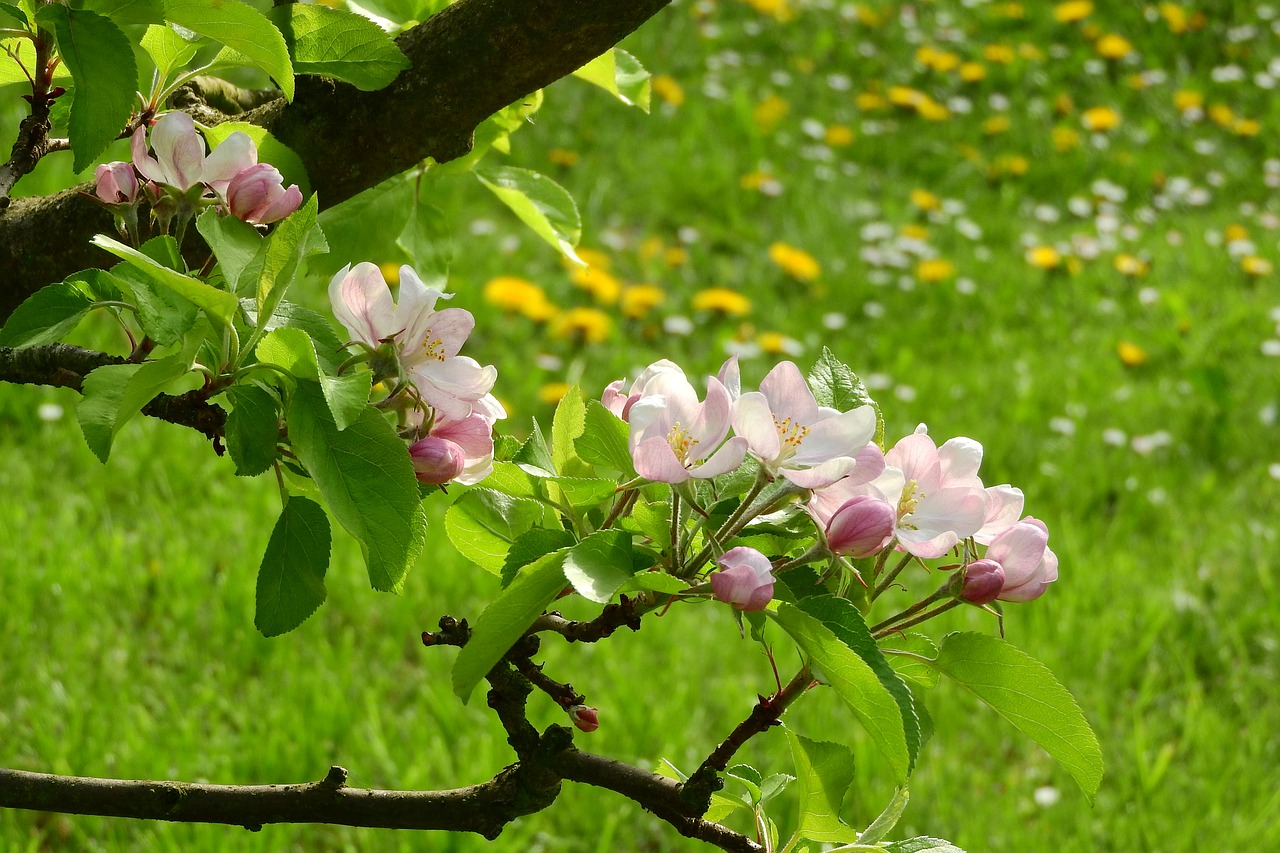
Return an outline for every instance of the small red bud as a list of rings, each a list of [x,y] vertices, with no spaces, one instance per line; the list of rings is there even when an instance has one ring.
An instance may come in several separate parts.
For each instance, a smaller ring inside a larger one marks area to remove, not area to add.
[[[575,727],[584,732],[594,732],[599,726],[598,713],[596,709],[586,705],[575,705],[568,708],[568,714]]]

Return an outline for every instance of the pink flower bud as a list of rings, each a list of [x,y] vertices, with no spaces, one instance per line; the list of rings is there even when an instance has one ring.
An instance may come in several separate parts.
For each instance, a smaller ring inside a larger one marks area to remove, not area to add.
[[[863,558],[877,553],[885,547],[894,535],[897,514],[893,506],[886,502],[870,496],[863,495],[853,497],[841,505],[831,517],[827,524],[826,533],[828,544],[833,553],[856,558]]]
[[[412,444],[409,449],[417,479],[424,484],[439,485],[451,482],[463,473],[466,463],[466,455],[464,449],[458,444],[451,440],[429,435]]]
[[[995,601],[1002,591],[1006,578],[1004,568],[997,562],[990,559],[982,559],[970,563],[964,570],[958,597],[971,604],[984,605]]]
[[[568,713],[574,726],[584,732],[592,732],[599,728],[598,711],[590,706],[580,705],[575,705],[568,708]]]
[[[754,548],[740,546],[732,549],[716,560],[721,569],[710,576],[710,583],[714,597],[743,611],[757,611],[765,608],[773,597],[774,581],[771,562],[765,555]]]
[[[138,179],[131,164],[117,161],[98,165],[95,171],[96,184],[95,189],[98,198],[109,204],[130,204],[137,198],[140,187]]]
[[[284,190],[282,177],[277,169],[267,163],[260,163],[237,172],[227,185],[226,194],[228,208],[233,215],[242,220],[254,224],[268,224],[284,218],[296,210],[302,203],[301,191],[295,184]]]

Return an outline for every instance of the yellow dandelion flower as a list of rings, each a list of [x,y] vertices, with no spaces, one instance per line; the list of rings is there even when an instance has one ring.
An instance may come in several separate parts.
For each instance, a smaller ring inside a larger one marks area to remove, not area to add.
[[[972,83],[981,81],[986,77],[987,71],[986,66],[978,62],[964,62],[959,69],[959,76],[963,81]]]
[[[885,109],[887,105],[886,98],[875,92],[861,92],[855,98],[855,105],[860,111],[869,112],[879,111]]]
[[[599,343],[607,339],[612,328],[612,319],[601,310],[589,307],[575,307],[561,314],[554,322],[551,330],[553,335],[583,343]]]
[[[1050,270],[1058,268],[1062,262],[1061,254],[1056,248],[1046,245],[1039,245],[1027,250],[1026,259],[1031,266],[1045,270]]]
[[[1136,278],[1146,276],[1150,270],[1149,263],[1138,257],[1124,252],[1115,257],[1113,264],[1115,269],[1124,276]]]
[[[590,266],[570,271],[570,279],[574,285],[588,292],[594,300],[603,304],[612,304],[618,301],[621,290],[621,283],[615,278],[603,269],[595,266]]]
[[[927,212],[936,210],[941,207],[941,201],[938,196],[931,192],[921,188],[911,190],[910,199],[911,204],[923,211]]]
[[[1000,114],[987,118],[982,125],[984,134],[989,135],[998,135],[1006,132],[1010,129],[1011,123],[1010,118],[1004,114]]]
[[[488,281],[483,288],[482,296],[485,301],[505,311],[514,312],[519,311],[530,301],[546,295],[538,286],[527,280],[512,276],[499,276]]]
[[[688,263],[689,257],[687,250],[682,247],[674,246],[666,249],[663,254],[663,261],[666,266],[670,268],[675,268],[683,266]]]
[[[559,308],[549,301],[542,289],[538,288],[527,302],[520,305],[518,309],[519,313],[535,323],[546,323],[556,318],[560,313]]]
[[[571,388],[567,383],[561,382],[553,382],[542,385],[538,390],[537,395],[540,402],[547,405],[556,405],[568,392]]]
[[[612,269],[612,259],[610,255],[598,249],[584,247],[580,247],[575,250],[579,258],[590,267],[593,267],[604,271],[608,271]],[[566,260],[566,264],[573,268],[581,268],[577,265]]]
[[[985,60],[991,63],[1000,64],[1009,64],[1013,62],[1016,55],[1014,50],[1011,46],[1003,44],[990,44],[983,47],[982,53]]]
[[[1147,362],[1148,358],[1147,352],[1141,347],[1129,341],[1122,341],[1117,346],[1117,354],[1122,363],[1126,366],[1131,367],[1137,367]]]
[[[916,105],[916,110],[919,116],[928,121],[944,121],[948,119],[950,115],[950,111],[942,104],[930,98],[927,98]]]
[[[1203,108],[1204,102],[1204,97],[1202,93],[1191,90],[1180,90],[1175,92],[1173,101],[1175,108],[1180,112],[1186,112],[1195,109],[1199,109]]]
[[[1171,32],[1175,34],[1185,33],[1189,27],[1189,19],[1186,11],[1182,6],[1167,2],[1160,4],[1159,11]]]
[[[769,246],[768,253],[771,260],[789,276],[803,282],[810,282],[815,280],[821,275],[821,266],[813,256],[802,250],[781,242],[775,242]]]
[[[581,158],[580,154],[571,150],[560,148],[553,148],[548,151],[548,159],[552,164],[568,168],[575,166],[580,162]]]
[[[1209,106],[1207,110],[1207,114],[1211,121],[1223,127],[1228,127],[1234,124],[1236,120],[1235,112],[1227,104],[1216,103]]]
[[[759,334],[756,341],[762,353],[771,356],[798,355],[803,349],[798,341],[782,333],[774,331],[767,331]]]
[[[1232,126],[1231,131],[1240,136],[1249,137],[1257,136],[1261,130],[1261,124],[1257,120],[1251,119],[1238,119]]]
[[[739,184],[742,189],[753,191],[758,191],[768,184],[776,182],[776,178],[771,174],[764,171],[758,170],[742,175],[739,180]]]
[[[655,308],[664,302],[666,297],[665,292],[658,286],[654,284],[637,284],[626,287],[622,292],[620,308],[624,316],[634,319],[639,319],[645,317]]]
[[[928,96],[916,89],[904,86],[893,86],[888,89],[887,96],[888,102],[895,106],[913,108],[923,101],[928,100]]]
[[[1082,125],[1088,130],[1094,132],[1105,132],[1120,126],[1122,118],[1118,111],[1110,107],[1104,106],[1097,106],[1086,110],[1081,116]]]
[[[650,83],[652,91],[663,101],[677,108],[684,104],[685,96],[683,88],[673,77],[664,74],[652,77]]]
[[[753,120],[759,133],[767,135],[773,132],[790,111],[790,105],[786,100],[776,95],[770,95],[753,108]]]
[[[1003,156],[997,160],[997,166],[1006,173],[1013,176],[1018,177],[1025,175],[1029,169],[1030,162],[1026,157],[1019,155]]]
[[[1224,240],[1228,243],[1249,240],[1249,232],[1244,226],[1238,223],[1232,223],[1225,227],[1223,234]]]
[[[1064,153],[1074,149],[1080,144],[1080,135],[1075,129],[1061,126],[1053,127],[1051,134],[1052,142],[1056,151],[1060,153]]]
[[[1094,4],[1088,0],[1069,0],[1055,6],[1053,13],[1055,20],[1060,23],[1074,23],[1086,19],[1094,10]]]
[[[384,279],[390,285],[398,284],[400,279],[400,264],[395,262],[383,262],[378,265]]]
[[[901,236],[907,239],[921,241],[927,240],[928,236],[928,229],[921,225],[912,223],[902,226],[899,232]]]
[[[1027,42],[1019,43],[1018,50],[1018,56],[1024,60],[1035,62],[1043,60],[1044,56],[1043,52],[1034,44]]]
[[[1133,52],[1133,45],[1121,35],[1113,33],[1108,33],[1097,40],[1094,46],[1097,53],[1104,58],[1111,60],[1119,60]]]
[[[844,125],[833,125],[825,129],[824,136],[824,140],[827,145],[835,148],[846,147],[852,144],[855,138],[853,131],[848,127]]]
[[[1241,268],[1248,275],[1252,277],[1260,277],[1270,275],[1273,270],[1273,266],[1271,262],[1258,256],[1250,255],[1241,259]]]
[[[794,18],[796,12],[791,8],[789,0],[743,0],[761,14],[771,16],[780,22],[788,22]]]
[[[954,265],[948,260],[939,258],[921,260],[916,267],[915,274],[917,279],[923,283],[938,283],[950,279],[955,273]]]
[[[699,311],[707,311],[736,316],[743,316],[749,313],[751,306],[750,300],[738,292],[729,288],[717,287],[701,290],[695,294],[692,301],[693,309]]]

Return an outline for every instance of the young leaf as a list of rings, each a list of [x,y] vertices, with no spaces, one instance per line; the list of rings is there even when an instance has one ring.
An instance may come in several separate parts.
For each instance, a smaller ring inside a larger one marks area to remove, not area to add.
[[[146,335],[161,346],[174,345],[184,337],[194,326],[199,314],[199,308],[129,263],[121,262],[113,267],[109,273],[104,273],[126,295],[126,301],[138,308],[138,319]]]
[[[1074,698],[1043,664],[1005,641],[987,635],[970,632],[959,632],[944,636],[938,656],[931,665],[969,690],[1064,765],[1090,800],[1096,794],[1104,769],[1101,752],[1097,739]]]
[[[524,471],[532,476],[545,478],[555,476],[557,472],[548,446],[537,422],[532,421],[530,434],[513,459]]]
[[[280,303],[261,328],[269,332],[284,328],[295,329],[305,332],[312,341],[317,360],[323,372],[334,376],[345,357],[342,340],[338,338],[329,319],[314,310],[286,301]],[[260,318],[257,312],[256,299],[241,300],[241,309],[251,324],[257,329]]]
[[[88,168],[123,129],[132,112],[137,82],[137,69],[130,41],[111,19],[91,11],[54,4],[41,6],[36,16],[38,25],[54,32],[59,54],[75,80],[76,92],[70,115],[69,134],[74,156],[73,169],[78,172]]]
[[[857,841],[857,832],[839,818],[840,807],[854,777],[854,758],[851,750],[842,744],[814,741],[795,733],[788,728],[786,732],[796,767],[796,778],[799,800],[799,817],[796,833],[798,837],[824,843],[838,843]]]
[[[581,233],[581,221],[578,209],[570,194],[550,178],[527,169],[506,166],[476,170],[476,177],[541,238],[572,261],[582,263],[575,252]]]
[[[896,790],[894,797],[882,812],[859,836],[860,843],[870,845],[879,842],[896,826],[907,806],[910,798],[908,788],[901,787]]]
[[[834,408],[842,412],[865,405],[871,405],[876,413],[877,425],[874,441],[883,448],[884,441],[884,420],[879,406],[871,397],[864,383],[847,365],[837,359],[830,349],[824,346],[821,355],[808,376],[808,381],[819,405]]]
[[[921,745],[921,733],[912,695],[905,684],[889,664],[873,638],[860,611],[847,600],[831,595],[805,597],[799,604],[800,609],[819,620],[870,667],[886,690],[892,695],[900,710],[910,759],[909,773],[913,768]]]
[[[171,27],[163,24],[157,24],[148,27],[141,40],[141,45],[150,57],[158,72],[160,85],[164,85],[175,71],[184,67],[195,57],[197,50],[196,44],[186,39]]]
[[[362,416],[363,412],[368,408],[372,374],[367,371],[352,372],[337,376],[331,376],[320,371],[313,341],[306,333],[298,329],[284,328],[270,332],[258,343],[255,352],[259,361],[280,367],[300,379],[318,381],[337,429],[342,432]]]
[[[777,611],[768,613],[796,642],[823,679],[853,711],[876,745],[888,760],[897,780],[904,781],[909,774],[911,761],[901,712],[892,694],[886,689],[870,666],[819,620],[794,605],[783,603]]]
[[[541,557],[528,568],[485,609],[472,627],[472,636],[460,652],[453,668],[452,677],[454,692],[466,703],[475,687],[566,586],[562,565],[565,552],[557,551]]]
[[[227,284],[227,288],[233,293],[243,293],[251,282],[255,288],[266,257],[266,239],[251,225],[231,216],[221,214],[213,208],[209,208],[196,219],[196,228],[212,249]]]
[[[165,288],[203,309],[209,317],[220,325],[224,325],[230,321],[238,306],[238,301],[233,294],[215,288],[203,282],[168,268],[145,254],[102,234],[94,237],[91,242],[123,260],[136,269],[152,282]]]
[[[83,397],[76,411],[87,445],[104,464],[108,459],[113,441],[119,430],[167,385],[188,371],[190,364],[180,356],[172,356],[161,360],[142,364],[117,364],[98,367],[85,376],[82,389]]]
[[[282,177],[284,186],[297,184],[304,195],[309,195],[311,191],[309,179],[302,161],[295,152],[262,127],[242,121],[227,121],[204,130],[204,135],[210,147],[214,148],[235,132],[240,132],[249,136],[257,147],[259,163],[267,163],[277,168]]]
[[[402,175],[389,179],[335,206],[326,209],[318,218],[330,247],[329,255],[315,259],[308,268],[315,274],[332,275],[353,258],[384,257],[382,253],[394,251],[394,240],[403,233],[414,205],[413,182]]]
[[[486,570],[497,574],[502,572],[507,555],[516,539],[544,518],[544,508],[534,500],[517,498],[484,488],[475,488],[461,495],[448,509],[445,519],[446,532],[454,547],[465,557]]]
[[[46,286],[23,301],[13,312],[0,330],[0,346],[18,349],[57,341],[77,325],[95,303],[81,288],[71,281],[65,281]]]
[[[426,522],[411,461],[405,446],[385,417],[372,407],[364,407],[358,420],[343,431],[337,429],[318,383],[298,381],[287,415],[290,445],[317,484],[332,514],[360,543],[374,590],[400,592],[405,575],[424,545]]]
[[[632,560],[631,536],[624,531],[604,530],[587,537],[570,549],[565,557],[563,567],[565,576],[577,592],[585,598],[599,604],[607,604],[623,585],[630,580],[634,572]]]
[[[292,631],[303,623],[326,599],[324,579],[330,559],[331,537],[329,521],[322,507],[307,498],[295,496],[289,498],[272,532],[259,571],[256,588],[255,627],[266,637],[274,637]]]
[[[932,660],[936,658],[938,653],[937,644],[928,636],[917,633],[904,632],[888,636],[881,641],[881,648],[890,664],[901,677],[925,688],[934,688],[940,679],[940,674],[921,658]]]
[[[409,219],[396,242],[399,247],[407,253],[415,270],[425,285],[444,289],[452,262],[454,252],[452,232],[442,212],[419,198],[411,207]]]
[[[257,287],[257,295],[259,314],[269,316],[280,302],[307,257],[328,250],[323,235],[316,223],[318,196],[313,194],[301,207],[278,224],[268,240],[263,265]]]
[[[235,466],[237,476],[255,476],[268,470],[277,455],[277,445],[280,439],[279,414],[276,401],[272,394],[260,387],[250,384],[237,384],[226,391],[232,409],[227,418],[225,433],[227,448]]]
[[[522,568],[549,553],[570,547],[575,544],[574,536],[566,530],[548,529],[535,527],[520,535],[512,544],[506,556],[502,569],[502,587],[509,586]]]
[[[9,3],[0,2],[0,26],[7,29],[12,28],[29,29],[31,23],[26,13],[19,7]]]
[[[295,73],[317,75],[339,79],[365,91],[377,90],[390,84],[410,63],[390,36],[368,18],[343,10],[314,5],[289,4],[273,8],[268,15],[281,31],[291,49]]]
[[[966,853],[962,849],[942,839],[927,837],[918,837],[910,839],[885,843],[879,849],[889,853]]]
[[[161,0],[83,0],[82,8],[110,18],[119,25],[144,24],[155,24],[163,21],[163,8]]]
[[[280,87],[287,100],[292,101],[294,93],[293,71],[286,44],[282,35],[266,16],[239,0],[220,0],[214,4],[204,0],[163,0],[166,20],[211,38],[239,52],[272,77]]]
[[[650,74],[633,55],[619,48],[613,48],[575,71],[574,75],[603,89],[628,106],[636,106],[648,114],[650,107]]]
[[[574,385],[560,400],[553,416],[551,435],[551,455],[555,471],[563,475],[579,475],[590,472],[577,455],[574,444],[578,437],[582,435],[585,425],[585,407],[580,388]]]
[[[600,403],[593,400],[586,403],[583,432],[574,442],[576,454],[584,461],[603,468],[618,471],[628,478],[634,475],[633,463],[628,447],[628,426]]]

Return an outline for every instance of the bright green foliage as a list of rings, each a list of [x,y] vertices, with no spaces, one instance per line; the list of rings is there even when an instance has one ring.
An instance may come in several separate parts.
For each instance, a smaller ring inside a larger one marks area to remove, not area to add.
[[[385,32],[368,18],[344,10],[315,5],[289,4],[273,8],[269,16],[283,34],[290,48],[295,73],[327,76],[349,83],[362,90],[373,91],[384,87],[409,66],[409,61]]]
[[[628,448],[628,426],[597,401],[592,400],[587,402],[584,414],[584,432],[575,442],[576,453],[584,461],[604,468],[621,472],[626,478],[634,475],[633,463]]]
[[[556,473],[566,475],[588,474],[592,472],[578,456],[574,443],[583,434],[585,427],[585,406],[581,389],[574,385],[561,399],[557,406],[552,420],[551,439],[551,457]]]
[[[367,371],[355,371],[334,376],[320,370],[313,340],[304,332],[298,329],[283,328],[267,333],[257,346],[256,353],[260,361],[280,367],[299,379],[318,382],[337,430],[342,431],[361,418],[368,406],[372,375]]]
[[[156,24],[148,27],[141,40],[141,45],[151,59],[157,70],[160,84],[164,84],[174,72],[186,66],[196,55],[197,45],[183,37],[169,25]]]
[[[825,345],[821,354],[807,378],[818,404],[843,411],[869,404],[875,408],[877,426],[874,440],[879,446],[884,447],[884,418],[879,406],[870,395],[863,381],[846,365],[833,354]]]
[[[650,107],[650,74],[635,56],[619,48],[613,48],[577,70],[574,75],[603,89],[613,95],[624,104],[637,107],[647,113]]]
[[[287,501],[271,534],[258,575],[256,591],[255,626],[266,637],[278,636],[293,630],[303,623],[326,599],[324,579],[329,564],[331,538],[328,517],[320,505],[306,498],[294,496]]]
[[[252,226],[234,217],[221,214],[211,207],[197,218],[196,227],[201,235],[211,247],[229,291],[238,294],[253,292],[251,285],[255,287],[263,269],[266,239]]]
[[[0,27],[8,29],[9,28],[29,29],[30,22],[25,12],[17,6],[7,3],[0,3]]]
[[[9,317],[0,332],[0,346],[17,348],[38,345],[60,340],[66,333],[73,329],[95,303],[75,282],[69,280],[47,286],[26,299]]]
[[[445,289],[453,255],[453,236],[448,223],[440,210],[426,202],[427,193],[424,186],[409,207],[409,217],[395,244],[406,253],[415,271],[425,285]]]
[[[906,809],[910,799],[908,788],[902,787],[897,790],[893,798],[885,809],[864,831],[859,834],[859,842],[868,845],[878,842],[891,832],[901,818]]]
[[[502,584],[504,588],[514,580],[522,568],[549,553],[572,546],[575,541],[573,534],[568,531],[535,527],[517,537],[508,551],[502,569]]]
[[[314,310],[284,300],[279,304],[261,328],[268,332],[280,329],[295,329],[303,332],[312,340],[316,359],[322,371],[327,375],[335,375],[343,359],[342,344],[329,320]],[[241,300],[240,309],[256,330],[259,319],[254,299]]]
[[[164,9],[160,0],[83,0],[82,8],[110,18],[119,25],[142,24],[157,24],[163,20]]]
[[[237,384],[228,389],[226,395],[232,407],[227,417],[225,435],[227,448],[239,476],[255,476],[268,470],[277,457],[277,448],[280,438],[279,404],[273,394],[261,387],[251,384]]]
[[[223,0],[215,4],[194,0],[164,0],[165,19],[219,42],[243,55],[273,78],[287,99],[292,100],[294,91],[293,71],[285,41],[280,32],[266,16],[239,0]]]
[[[259,314],[272,314],[300,270],[300,266],[307,257],[327,251],[323,233],[316,224],[318,197],[313,194],[299,209],[278,224],[266,242],[263,268],[256,287]]]
[[[362,259],[392,248],[396,237],[406,230],[411,212],[414,208],[413,182],[400,174],[356,195],[339,205],[328,208],[319,215],[319,223],[327,237],[331,253],[314,261],[310,265],[313,273],[332,275],[355,259]]]
[[[558,184],[543,174],[516,167],[504,166],[477,170],[475,175],[487,187],[529,227],[541,238],[571,260],[578,260],[574,250],[581,236],[582,225],[577,206],[572,197]]]
[[[83,397],[77,409],[78,417],[86,442],[100,460],[106,463],[115,436],[123,426],[172,381],[184,375],[190,369],[190,363],[178,355],[143,364],[104,365],[90,372],[83,381]]]
[[[576,591],[586,599],[601,604],[609,603],[615,594],[632,578],[631,536],[623,531],[607,530],[589,536],[571,549],[565,557],[563,567],[564,574]]]
[[[844,744],[814,741],[787,728],[786,732],[796,769],[796,787],[799,793],[799,815],[796,832],[797,837],[816,842],[835,843],[851,842],[857,839],[857,832],[840,818],[841,804],[854,779],[855,767],[853,752]]]
[[[881,648],[892,667],[903,679],[925,688],[935,687],[941,678],[939,672],[921,659],[933,659],[937,657],[938,649],[936,642],[924,634],[916,633],[902,632],[888,636],[881,641]]]
[[[70,9],[62,4],[42,5],[37,15],[37,24],[54,32],[59,54],[75,80],[75,98],[71,108],[69,134],[74,155],[74,167],[78,172],[91,165],[126,124],[134,105],[137,70],[130,41],[111,19],[87,10]]]
[[[880,848],[891,853],[966,853],[962,849],[945,840],[928,837],[918,837],[901,841],[886,843]]]
[[[1044,665],[1005,641],[987,635],[970,632],[958,632],[946,636],[932,665],[976,695],[1022,732],[1028,735],[1068,769],[1086,795],[1091,799],[1097,792],[1104,769],[1100,747],[1077,702]]]
[[[377,411],[366,406],[358,420],[339,432],[317,382],[298,381],[286,416],[291,446],[319,488],[329,509],[348,532],[360,542],[373,589],[399,592],[407,572],[424,545],[426,523],[410,458],[391,424]]]
[[[210,318],[220,324],[227,324],[239,305],[238,301],[233,294],[215,288],[199,280],[170,269],[143,253],[104,235],[97,235],[92,242],[125,261],[150,281],[187,300],[205,311]]]
[[[509,550],[516,539],[544,518],[544,508],[534,500],[514,497],[484,488],[477,488],[464,493],[450,506],[445,519],[445,528],[451,542],[458,551],[477,565],[495,574],[501,573]]]

